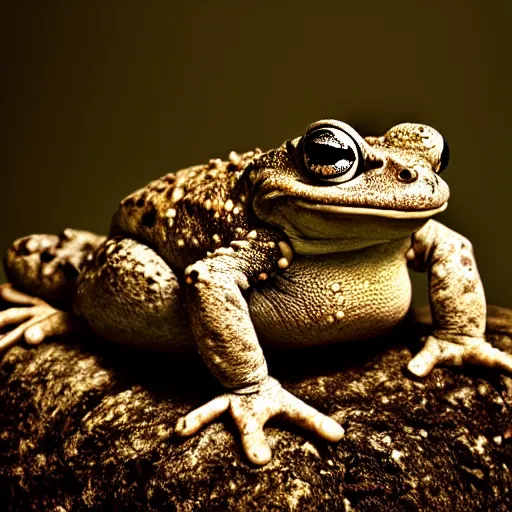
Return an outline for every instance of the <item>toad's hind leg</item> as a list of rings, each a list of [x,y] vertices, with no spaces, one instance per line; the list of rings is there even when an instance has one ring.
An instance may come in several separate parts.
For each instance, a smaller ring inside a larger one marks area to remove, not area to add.
[[[185,300],[180,281],[167,263],[151,248],[140,242],[124,236],[117,236],[104,243],[96,252],[78,278],[74,312],[83,316],[94,332],[107,340],[154,350],[175,351],[188,351],[195,346],[184,304]]]
[[[15,326],[12,330],[0,337],[0,351],[4,350],[24,337],[31,344],[39,343],[49,336],[69,333],[78,330],[82,324],[70,311],[76,284],[76,278],[88,257],[102,242],[105,238],[88,232],[67,229],[59,235],[32,235],[16,240],[8,250],[4,261],[6,274],[11,282],[0,286],[0,298],[3,302],[19,306],[0,311],[0,328],[3,332],[8,327]]]
[[[89,232],[70,229],[65,229],[60,235],[40,234],[26,236],[15,241],[7,251],[4,261],[6,274],[10,283],[16,288],[28,294],[39,298],[50,303],[59,309],[70,310],[72,305],[72,299],[74,295],[76,278],[83,267],[87,259],[98,246],[105,240],[105,236],[100,236]]]

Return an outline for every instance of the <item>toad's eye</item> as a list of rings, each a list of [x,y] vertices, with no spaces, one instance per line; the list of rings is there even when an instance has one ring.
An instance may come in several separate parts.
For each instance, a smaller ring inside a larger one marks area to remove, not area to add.
[[[348,181],[352,179],[357,175],[362,162],[361,151],[354,139],[347,133],[337,128],[331,127],[318,127],[305,135],[302,142],[302,152],[304,163],[311,177],[320,181],[335,183],[340,183]]]
[[[449,147],[447,142],[443,137],[443,148],[440,157],[439,166],[439,170],[438,168],[437,173],[441,173],[447,166],[449,162],[450,156],[450,152]]]

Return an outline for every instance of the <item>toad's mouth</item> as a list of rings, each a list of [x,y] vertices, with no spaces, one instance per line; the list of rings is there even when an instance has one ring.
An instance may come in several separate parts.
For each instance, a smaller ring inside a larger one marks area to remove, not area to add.
[[[380,217],[392,219],[426,219],[431,217],[446,210],[448,203],[447,201],[439,207],[431,209],[411,211],[387,209],[375,207],[376,208],[346,206],[317,203],[312,203],[302,200],[298,200],[293,202],[298,208],[306,210],[315,211],[320,213],[346,215],[361,215],[375,217]]]
[[[302,199],[274,202],[273,207],[257,212],[261,219],[283,230],[290,240],[296,253],[303,255],[315,255],[357,250],[374,245],[409,237],[433,216],[445,210],[447,206],[447,202],[436,208],[421,210],[408,211],[391,209],[344,206],[321,203],[312,203]]]

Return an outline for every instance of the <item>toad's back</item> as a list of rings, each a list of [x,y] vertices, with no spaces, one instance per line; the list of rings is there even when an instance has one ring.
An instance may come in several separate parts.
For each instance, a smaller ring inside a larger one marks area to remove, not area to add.
[[[240,155],[231,151],[229,162],[214,158],[206,165],[200,165],[182,170],[175,174],[168,174],[152,182],[126,197],[121,203],[112,221],[111,235],[126,234],[149,243],[178,274],[188,265],[204,257],[207,252],[229,244],[233,239],[242,238],[250,231],[247,207],[249,196],[248,184],[243,178],[243,173],[246,162],[256,154],[251,151]]]

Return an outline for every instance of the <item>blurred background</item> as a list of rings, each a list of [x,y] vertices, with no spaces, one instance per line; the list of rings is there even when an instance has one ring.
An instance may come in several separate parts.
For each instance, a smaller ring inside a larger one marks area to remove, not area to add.
[[[189,3],[159,2],[11,2],[1,8],[1,46],[0,251],[4,251],[15,238],[35,232],[54,233],[68,226],[106,233],[112,213],[123,196],[162,174],[217,157],[226,157],[231,149],[271,148],[301,133],[310,122],[331,116],[352,123],[364,133],[380,135],[392,125],[406,120],[434,125],[449,141],[452,159],[444,175],[452,190],[450,208],[438,219],[472,239],[489,302],[512,307],[511,234],[512,174],[510,128],[512,109],[510,68],[512,1],[443,0],[438,2],[348,1],[241,2],[197,0]],[[426,301],[426,280],[415,277],[415,302]]]

